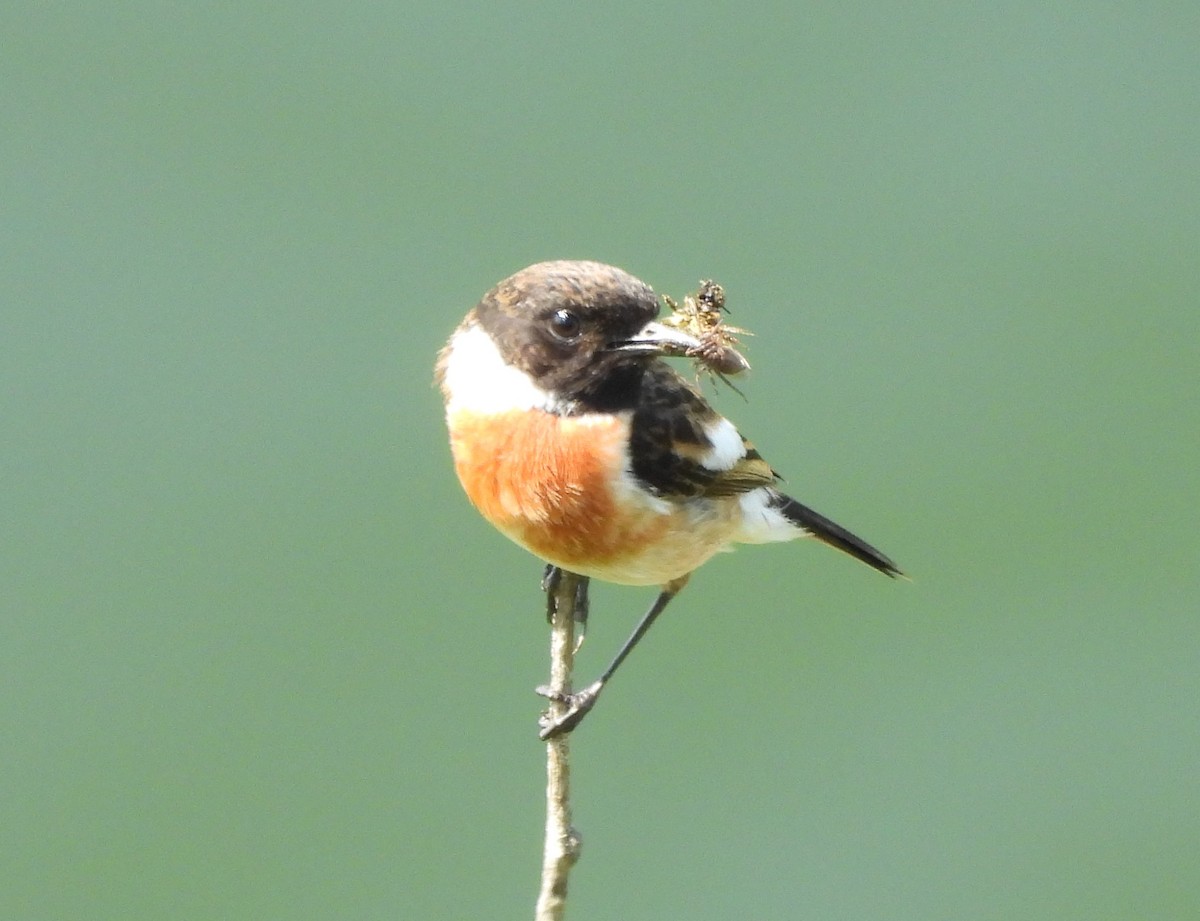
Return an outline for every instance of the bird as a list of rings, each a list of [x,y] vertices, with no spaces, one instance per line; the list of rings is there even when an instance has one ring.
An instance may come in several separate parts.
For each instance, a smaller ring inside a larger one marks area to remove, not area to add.
[[[559,698],[566,706],[558,716],[543,714],[539,736],[546,740],[574,730],[591,709],[617,669],[696,570],[717,553],[737,545],[815,538],[889,577],[904,575],[892,560],[858,536],[781,491],[781,478],[756,449],[666,358],[695,352],[701,343],[691,333],[659,321],[659,300],[649,285],[620,268],[593,261],[557,260],[528,266],[495,285],[462,320],[438,355],[434,377],[441,390],[455,472],[470,502],[497,530],[547,564],[547,578],[566,572],[617,584],[659,587],[659,595],[599,678],[582,690]]]

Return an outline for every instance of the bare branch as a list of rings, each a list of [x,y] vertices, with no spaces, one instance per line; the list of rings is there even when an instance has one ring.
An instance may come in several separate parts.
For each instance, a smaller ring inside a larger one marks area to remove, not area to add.
[[[570,733],[563,733],[547,740],[547,808],[541,884],[534,921],[561,921],[565,913],[569,872],[579,857],[581,840],[571,823],[569,750]],[[562,700],[572,692],[572,676],[576,646],[575,631],[575,606],[581,578],[564,570],[549,589],[553,594],[551,600],[550,682],[548,688],[552,695],[549,704],[549,717],[561,717],[569,706]]]

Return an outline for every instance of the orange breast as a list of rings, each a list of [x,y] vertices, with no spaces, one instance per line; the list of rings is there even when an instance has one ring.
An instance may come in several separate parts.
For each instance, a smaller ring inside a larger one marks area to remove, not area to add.
[[[670,515],[647,499],[617,501],[617,491],[625,478],[625,449],[629,422],[613,416],[565,417],[533,410],[482,415],[461,411],[448,417],[456,471],[473,505],[498,529],[543,559],[580,572],[638,551],[668,528]]]

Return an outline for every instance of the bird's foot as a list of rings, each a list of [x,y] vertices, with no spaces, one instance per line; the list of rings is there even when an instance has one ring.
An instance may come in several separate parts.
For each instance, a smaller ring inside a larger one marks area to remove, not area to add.
[[[557,693],[545,685],[537,687],[535,692],[553,702],[565,705],[566,709],[560,713],[554,713],[547,709],[539,718],[539,736],[541,740],[546,741],[573,731],[593,707],[604,685],[604,680],[597,680],[581,691],[569,694]]]
[[[548,623],[553,623],[554,615],[556,611],[556,593],[563,574],[560,568],[551,564],[546,564],[541,581],[541,588],[547,597],[547,606],[546,617]]]
[[[573,618],[577,632],[574,651],[578,652],[586,636],[589,611],[589,577],[578,576],[576,586],[573,610]],[[556,612],[557,590],[563,576],[563,569],[547,563],[541,582],[542,589],[547,595],[547,622],[552,624]]]

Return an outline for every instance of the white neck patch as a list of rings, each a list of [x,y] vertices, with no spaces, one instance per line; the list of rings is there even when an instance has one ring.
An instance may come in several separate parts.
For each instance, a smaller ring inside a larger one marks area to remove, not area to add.
[[[492,338],[477,323],[457,331],[449,343],[443,366],[443,390],[447,398],[447,413],[463,411],[487,415],[516,410],[539,409],[552,412],[560,404],[551,394],[536,385],[526,373],[510,365],[504,360]]]

